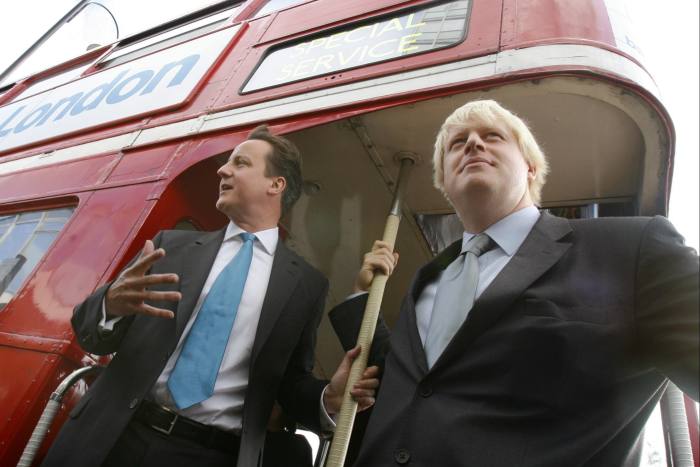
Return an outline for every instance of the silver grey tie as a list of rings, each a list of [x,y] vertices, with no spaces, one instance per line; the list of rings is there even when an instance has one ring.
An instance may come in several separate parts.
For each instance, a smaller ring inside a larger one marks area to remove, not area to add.
[[[441,278],[437,289],[436,296],[425,342],[425,350],[429,369],[431,368],[449,343],[466,318],[474,303],[479,275],[478,257],[490,248],[492,243],[487,234],[482,233],[471,238],[463,249],[461,254],[447,267]]]

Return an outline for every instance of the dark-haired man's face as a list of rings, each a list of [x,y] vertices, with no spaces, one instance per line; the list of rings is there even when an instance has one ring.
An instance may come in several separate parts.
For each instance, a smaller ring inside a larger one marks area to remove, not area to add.
[[[237,146],[231,154],[227,162],[218,169],[217,173],[220,178],[219,189],[219,197],[216,204],[217,209],[228,216],[232,220],[236,221],[237,214],[244,210],[249,210],[254,207],[264,205],[263,201],[268,195],[268,191],[274,182],[273,177],[265,176],[266,170],[267,158],[273,149],[271,145],[265,141],[259,140],[246,140]]]

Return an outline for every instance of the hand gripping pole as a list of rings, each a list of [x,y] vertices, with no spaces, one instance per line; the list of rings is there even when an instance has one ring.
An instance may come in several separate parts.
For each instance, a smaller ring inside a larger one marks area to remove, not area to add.
[[[344,393],[342,403],[328,457],[326,467],[343,467],[357,410],[357,403],[350,394],[350,390],[357,382],[365,371],[383,296],[388,276],[378,272],[374,276],[369,290],[369,294],[357,342],[361,347],[360,355],[353,361]],[[382,239],[390,245],[393,250],[401,218],[402,193],[406,182],[408,172],[415,162],[415,157],[408,153],[399,153],[400,168],[391,210],[387,218]]]

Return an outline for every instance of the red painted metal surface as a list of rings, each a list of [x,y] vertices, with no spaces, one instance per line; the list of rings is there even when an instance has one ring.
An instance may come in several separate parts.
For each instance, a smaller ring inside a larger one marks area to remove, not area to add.
[[[604,0],[574,1],[542,0],[504,0],[501,36],[501,47],[505,49],[526,47],[546,43],[565,43],[588,44],[614,49],[616,44]]]

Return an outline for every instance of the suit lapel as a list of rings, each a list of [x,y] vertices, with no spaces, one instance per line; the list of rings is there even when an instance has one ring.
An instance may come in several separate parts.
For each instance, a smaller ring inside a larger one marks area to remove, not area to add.
[[[253,369],[256,358],[271,332],[281,313],[300,279],[300,272],[297,258],[280,240],[276,250],[266,294],[262,307],[252,351],[250,369]]]
[[[179,340],[193,311],[220,247],[224,239],[225,229],[217,231],[206,233],[192,243],[191,247],[182,257],[180,270],[184,272],[180,276],[180,289],[183,298],[178,305],[176,315],[176,344]]]
[[[563,239],[571,230],[567,220],[543,213],[517,252],[475,303],[467,318],[451,342],[434,365],[434,370],[459,353],[499,319],[535,280],[540,277],[555,264],[569,248],[571,244]]]

